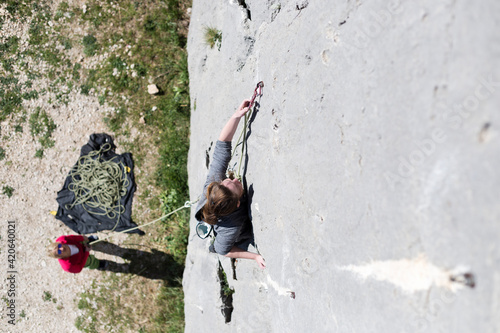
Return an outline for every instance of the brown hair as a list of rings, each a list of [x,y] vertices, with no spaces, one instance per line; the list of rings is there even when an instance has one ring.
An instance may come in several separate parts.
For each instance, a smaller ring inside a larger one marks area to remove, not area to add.
[[[207,194],[206,192],[207,201],[202,210],[203,218],[205,222],[214,225],[217,223],[218,217],[228,215],[235,211],[238,207],[239,197],[232,192],[226,187],[217,182],[212,182],[207,188]]]

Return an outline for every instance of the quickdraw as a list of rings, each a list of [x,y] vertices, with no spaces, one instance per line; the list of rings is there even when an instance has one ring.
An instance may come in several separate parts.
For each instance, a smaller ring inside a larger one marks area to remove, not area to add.
[[[235,153],[237,148],[241,142],[242,146],[240,160],[238,169],[238,173],[236,175],[241,181],[241,173],[240,175],[242,159],[246,145],[246,133],[248,124],[252,111],[251,110],[245,114],[244,126],[240,134],[240,135],[231,155],[231,159]],[[250,101],[249,108],[251,109],[253,105],[256,98],[263,95],[262,91],[264,86],[263,80],[257,83],[257,84],[252,97]],[[229,170],[230,179],[234,177],[234,170]],[[242,140],[243,137],[243,142]]]
[[[250,108],[252,107],[254,102],[256,98],[262,96],[262,89],[264,86],[264,85],[263,81],[259,81],[261,82],[258,82],[256,87],[254,91],[254,93],[251,99],[249,107]]]

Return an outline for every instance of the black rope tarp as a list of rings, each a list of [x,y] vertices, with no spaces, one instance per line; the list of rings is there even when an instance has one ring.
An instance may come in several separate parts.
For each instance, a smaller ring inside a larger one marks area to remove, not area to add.
[[[124,153],[120,155],[115,153],[116,146],[114,145],[112,137],[104,133],[102,134],[92,134],[87,144],[82,147],[79,159],[69,172],[62,189],[57,194],[57,200],[59,207],[55,217],[60,220],[66,225],[78,234],[87,234],[94,233],[98,231],[108,230],[121,231],[136,227],[138,225],[133,222],[131,217],[133,196],[136,189],[134,174],[134,165],[131,153]],[[103,210],[84,203],[75,203],[74,181],[81,178],[76,172],[83,158],[89,156],[93,159],[99,159],[102,161],[115,161],[120,168],[123,175],[127,179],[122,179],[126,185],[126,191],[123,191],[122,195],[116,203],[121,209],[117,209],[116,214],[104,214]],[[138,229],[134,229],[129,233],[138,233],[142,235],[145,233]]]

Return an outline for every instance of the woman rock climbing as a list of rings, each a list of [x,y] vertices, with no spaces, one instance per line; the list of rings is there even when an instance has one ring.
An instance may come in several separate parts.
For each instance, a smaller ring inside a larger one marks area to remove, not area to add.
[[[207,178],[203,188],[203,194],[196,208],[196,219],[214,225],[215,238],[214,242],[210,247],[210,251],[232,258],[252,259],[256,261],[260,268],[265,268],[265,259],[259,254],[247,251],[248,247],[253,241],[253,235],[251,223],[248,214],[246,194],[240,180],[226,178],[226,171],[231,158],[231,142],[240,120],[250,109],[252,100],[244,100],[222,129],[215,147],[212,160]]]

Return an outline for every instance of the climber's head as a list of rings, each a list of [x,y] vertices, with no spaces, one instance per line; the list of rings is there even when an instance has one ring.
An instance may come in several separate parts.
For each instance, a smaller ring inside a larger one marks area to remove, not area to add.
[[[232,180],[228,178],[220,182],[213,182],[208,186],[206,195],[208,200],[203,208],[203,213],[204,221],[213,225],[217,223],[217,218],[221,216],[225,216],[230,214],[238,208],[240,204],[239,200],[243,194],[243,185],[236,179]]]
[[[238,197],[238,200],[243,195],[244,189],[243,191],[243,186],[240,181],[236,178],[232,179],[228,178],[219,183],[223,186],[229,189],[234,195]]]

